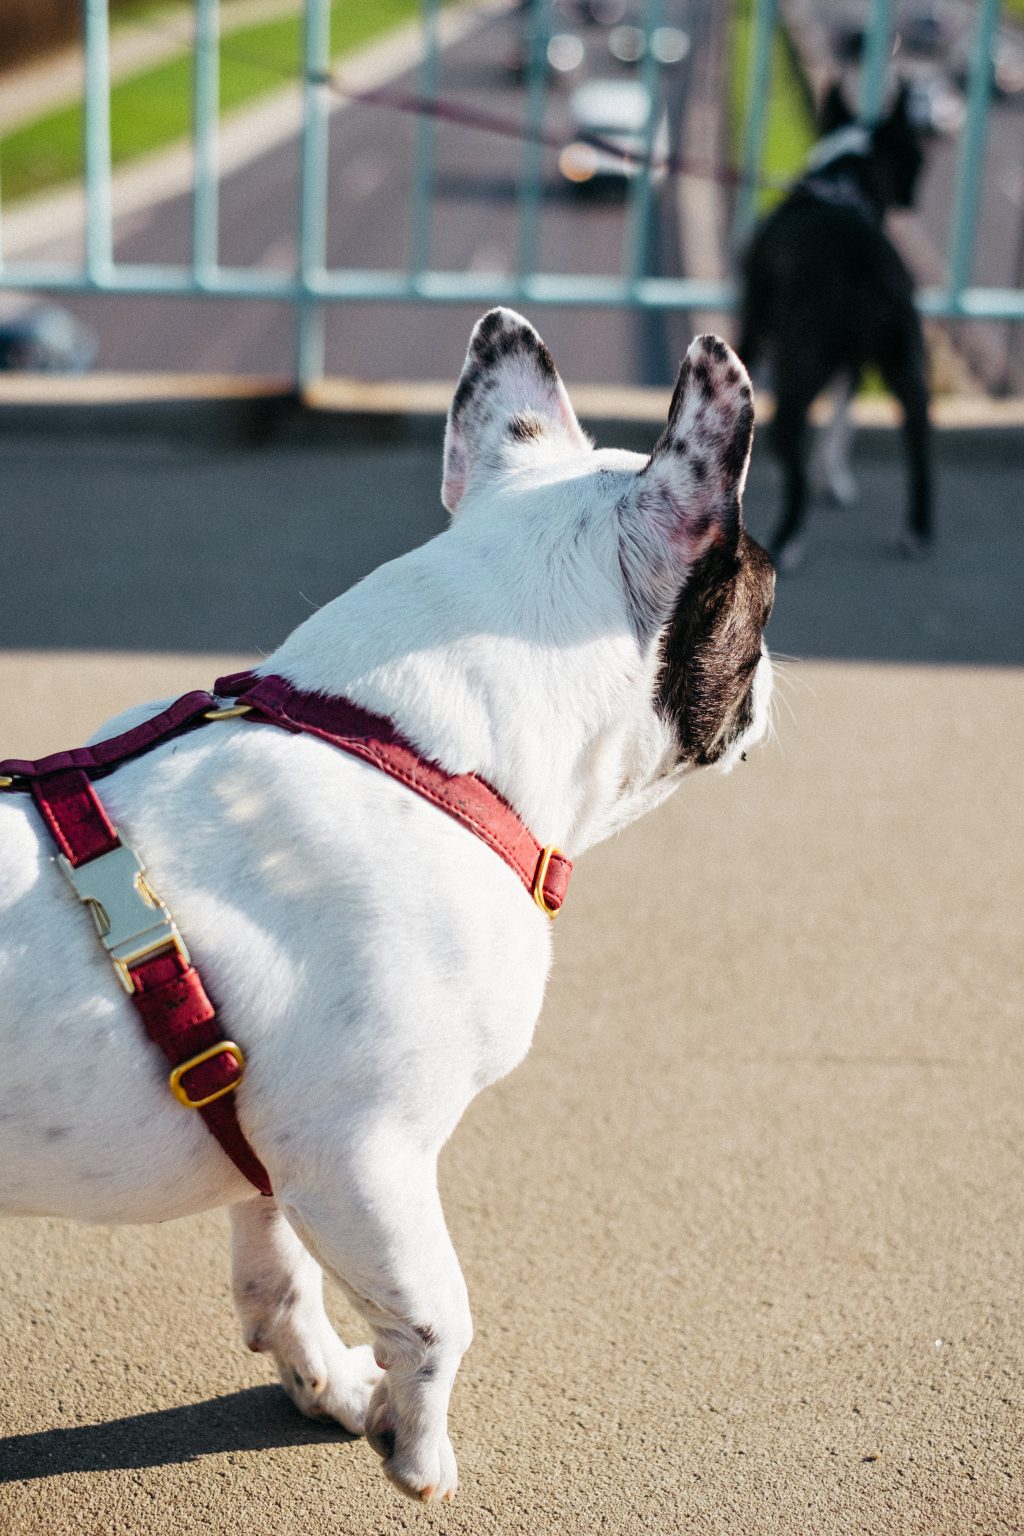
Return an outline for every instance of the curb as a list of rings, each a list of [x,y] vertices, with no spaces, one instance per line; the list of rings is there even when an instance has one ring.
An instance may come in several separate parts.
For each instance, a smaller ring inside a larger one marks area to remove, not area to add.
[[[324,380],[301,397],[284,379],[210,375],[98,374],[79,377],[14,376],[0,379],[0,437],[6,439],[107,434],[188,440],[205,444],[304,444],[322,441],[403,444],[440,442],[455,381],[370,383],[344,378]],[[670,390],[582,386],[571,391],[581,421],[601,439],[647,450],[666,419]],[[932,403],[932,419],[939,449],[953,441],[976,448],[1009,444],[1019,457],[1019,435],[1024,432],[1024,400],[993,400],[975,396],[942,398]],[[886,398],[855,400],[850,415],[862,438],[882,444],[901,426],[898,408]],[[757,420],[762,427],[773,418],[772,396],[757,394]],[[813,413],[818,420],[828,416],[827,401]]]

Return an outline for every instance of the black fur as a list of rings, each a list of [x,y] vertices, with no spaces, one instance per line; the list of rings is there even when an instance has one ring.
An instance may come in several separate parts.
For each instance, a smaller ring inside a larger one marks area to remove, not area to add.
[[[762,634],[773,605],[775,577],[769,556],[742,529],[734,546],[714,545],[698,562],[682,590],[674,616],[663,637],[659,708],[673,724],[683,760],[704,767],[718,760],[752,720],[752,681],[762,653]]]
[[[807,509],[807,415],[815,396],[842,376],[856,383],[865,365],[875,365],[903,408],[909,472],[908,547],[922,548],[932,537],[931,487],[926,352],[910,274],[882,227],[887,208],[910,206],[924,159],[918,135],[908,117],[906,91],[901,89],[890,115],[872,129],[865,152],[845,154],[805,176],[756,230],[743,264],[744,294],[739,354],[750,369],[762,358],[772,364],[777,404],[771,442],[784,474],[784,505],[770,548],[783,567],[795,563]],[[821,126],[826,136],[854,120],[836,86],[826,99]]]

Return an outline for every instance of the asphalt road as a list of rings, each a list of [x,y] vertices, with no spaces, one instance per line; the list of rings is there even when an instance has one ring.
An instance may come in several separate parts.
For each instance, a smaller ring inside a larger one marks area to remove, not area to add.
[[[99,335],[99,368],[287,374],[294,358],[294,317],[282,306],[235,302],[84,298],[67,302]],[[415,144],[415,119],[392,108],[360,104],[331,118],[328,266],[387,269],[406,266],[409,250]],[[517,139],[442,121],[437,130],[436,190],[430,264],[444,269],[506,273],[515,270],[519,233],[516,199],[522,176],[524,145]],[[328,373],[371,379],[444,377],[456,374],[479,307],[356,305],[328,311],[326,366]],[[692,331],[686,318],[602,311],[600,325],[589,315],[554,312],[546,329],[564,367],[577,382],[669,384]],[[221,257],[224,263],[293,268],[298,190],[298,144],[292,141],[224,179],[221,190]],[[580,197],[559,174],[555,151],[545,150],[538,252],[540,270],[606,274],[621,271],[629,210],[624,196]],[[444,52],[440,90],[462,107],[484,109],[515,125],[525,122],[525,91],[507,66],[522,46],[524,19],[509,11]],[[687,59],[660,72],[673,149],[681,149],[687,107],[697,74],[717,66],[708,49],[715,23],[703,0],[664,0],[663,21],[684,27],[692,43]],[[179,196],[121,223],[116,232],[116,257],[125,261],[188,261],[191,201]],[[592,27],[580,31],[587,49],[583,66],[569,77],[553,77],[546,129],[570,139],[568,98],[583,78],[630,76],[607,50],[607,29]],[[677,276],[682,268],[676,185],[670,177],[653,199],[648,243],[650,272]],[[414,71],[392,83],[394,93],[417,90]]]

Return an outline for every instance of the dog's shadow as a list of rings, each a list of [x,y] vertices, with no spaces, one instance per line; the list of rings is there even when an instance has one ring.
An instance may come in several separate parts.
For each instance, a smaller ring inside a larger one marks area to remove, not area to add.
[[[53,1429],[0,1439],[0,1484],[85,1472],[133,1469],[187,1463],[205,1455],[229,1451],[253,1451],[332,1442],[346,1444],[356,1439],[336,1424],[319,1424],[302,1416],[277,1386],[259,1386],[192,1404],[79,1427]]]

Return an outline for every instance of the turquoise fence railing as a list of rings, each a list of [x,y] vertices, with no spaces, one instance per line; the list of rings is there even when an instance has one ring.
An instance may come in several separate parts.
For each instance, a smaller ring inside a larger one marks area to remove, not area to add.
[[[322,374],[324,306],[355,301],[591,306],[716,310],[732,309],[737,295],[732,280],[650,275],[647,248],[648,213],[655,190],[649,164],[657,162],[656,66],[650,48],[640,76],[649,85],[651,105],[645,130],[646,161],[630,186],[621,269],[618,275],[544,272],[537,266],[549,81],[548,45],[555,21],[551,0],[520,0],[528,44],[522,125],[523,151],[518,190],[519,239],[512,273],[438,269],[430,262],[440,77],[442,0],[421,0],[423,46],[417,88],[422,108],[416,132],[409,251],[406,266],[388,270],[330,267],[326,259],[331,0],[306,0],[298,254],[293,273],[225,265],[218,253],[218,87],[221,41],[219,0],[194,0],[192,251],[188,264],[119,262],[114,258],[110,110],[110,40],[107,0],[83,0],[85,79],[84,148],[85,239],[80,264],[5,261],[0,237],[0,289],[162,296],[212,296],[287,301],[296,313],[295,374],[301,385]],[[1000,17],[1000,0],[977,0],[944,282],[920,291],[921,310],[935,316],[1024,322],[1024,290],[970,285],[992,88],[992,58]],[[749,228],[763,171],[775,37],[782,9],[779,0],[754,0],[740,164],[722,177],[735,182],[735,229]],[[866,0],[859,107],[866,121],[878,114],[887,86],[895,21],[893,0]],[[660,24],[665,0],[645,0],[640,26],[649,38]]]

